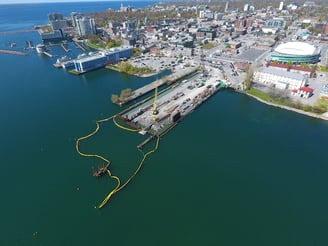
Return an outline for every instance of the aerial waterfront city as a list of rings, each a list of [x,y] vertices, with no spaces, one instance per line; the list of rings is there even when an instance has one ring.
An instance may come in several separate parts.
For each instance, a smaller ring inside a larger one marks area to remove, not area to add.
[[[289,3],[281,1],[269,6],[259,3],[236,3],[227,1],[223,3],[210,2],[205,4],[182,3],[160,3],[139,9],[121,4],[119,11],[109,9],[105,12],[85,13],[72,12],[68,18],[59,13],[49,13],[50,24],[35,27],[39,32],[43,43],[36,46],[38,52],[53,56],[47,49],[55,44],[62,46],[65,51],[70,52],[65,47],[68,42],[72,41],[83,51],[77,58],[64,56],[58,59],[54,66],[68,68],[72,73],[79,74],[104,67],[141,76],[152,75],[167,70],[178,73],[191,67],[195,68],[188,75],[202,71],[206,76],[215,72],[217,78],[231,88],[255,97],[264,102],[286,108],[315,117],[326,119],[328,89],[327,80],[328,55],[327,48],[328,35],[327,14],[321,7],[324,2],[315,3],[310,1]],[[113,94],[114,103],[118,101],[118,96]],[[87,53],[85,49],[94,50]],[[151,89],[155,89],[155,83]]]
[[[138,9],[122,4],[118,11],[110,10],[105,12],[86,14],[73,12],[68,18],[59,13],[49,13],[50,24],[35,27],[39,32],[43,43],[36,46],[37,52],[53,57],[49,50],[52,45],[59,45],[68,53],[67,42],[73,41],[83,52],[92,47],[93,51],[84,52],[76,58],[68,59],[66,55],[58,60],[53,66],[67,68],[72,73],[78,75],[104,67],[138,76],[144,76],[158,74],[165,70],[170,70],[172,74],[164,78],[159,79],[134,91],[129,88],[122,90],[121,94],[112,94],[111,98],[112,102],[121,106],[133,101],[133,105],[113,117],[115,124],[120,128],[144,134],[148,133],[149,138],[138,145],[140,149],[154,138],[158,137],[156,148],[150,152],[156,151],[159,138],[165,134],[187,115],[221,88],[227,87],[254,97],[263,102],[323,119],[327,119],[328,93],[327,73],[328,69],[328,35],[327,12],[311,19],[311,14],[318,10],[319,6],[313,2],[305,2],[301,5],[295,2],[288,4],[281,2],[271,6],[255,6],[245,3],[241,6],[227,2],[223,5],[215,3],[202,4],[170,3],[155,4],[146,8]],[[98,177],[108,172],[110,178],[117,179],[118,185],[105,199],[98,208],[103,207],[112,195],[127,185],[141,167],[143,160],[128,182],[121,185],[121,180],[108,169],[110,161],[102,156],[86,154],[80,151],[80,142],[95,135],[100,128],[99,123],[110,119],[98,120],[96,131],[77,140],[76,149],[81,156],[95,156],[106,163],[93,174]],[[152,92],[153,95],[139,102],[135,101]]]
[[[328,116],[328,1],[210,1],[91,2],[0,4],[0,26],[0,61],[3,77],[0,87],[1,112],[4,116],[0,126],[4,129],[0,186],[8,202],[1,203],[0,210],[7,211],[3,219],[7,226],[4,230],[5,237],[0,238],[0,245],[89,245],[105,243],[109,237],[112,243],[147,245],[327,245],[326,234],[321,230],[328,224],[326,208],[328,200],[324,193],[327,184],[325,159]]]

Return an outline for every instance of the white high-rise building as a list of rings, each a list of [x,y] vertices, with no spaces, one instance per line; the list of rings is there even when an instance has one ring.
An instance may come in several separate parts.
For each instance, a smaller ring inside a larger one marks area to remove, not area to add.
[[[199,13],[199,18],[204,18],[205,12],[204,10],[200,10]]]
[[[279,9],[280,11],[283,10],[284,4],[284,2],[280,2]]]
[[[244,7],[243,11],[244,9],[244,12],[247,12],[249,9],[249,4],[245,4]]]
[[[227,0],[225,7],[225,11],[226,13],[229,7],[229,2]]]
[[[80,36],[87,36],[92,34],[96,34],[96,28],[95,19],[93,18],[84,17],[80,18],[77,18],[76,21],[76,25],[78,32]]]

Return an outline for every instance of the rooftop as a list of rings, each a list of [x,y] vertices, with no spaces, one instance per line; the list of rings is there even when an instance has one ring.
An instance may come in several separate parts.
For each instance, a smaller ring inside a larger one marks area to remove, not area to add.
[[[307,43],[301,42],[289,42],[281,44],[276,48],[275,47],[275,52],[288,55],[299,55],[303,56],[308,55],[315,55],[320,53],[320,49],[319,48],[314,46]]]
[[[271,67],[264,67],[259,70],[259,71],[263,73],[273,74],[273,75],[285,77],[298,80],[302,80],[306,79],[305,75],[300,74],[287,71],[283,70],[279,70]]]

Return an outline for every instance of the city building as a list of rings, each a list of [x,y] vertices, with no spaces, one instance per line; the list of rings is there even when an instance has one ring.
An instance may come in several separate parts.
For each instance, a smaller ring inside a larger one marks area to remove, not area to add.
[[[83,73],[103,67],[107,65],[107,64],[111,64],[116,63],[120,61],[120,59],[127,59],[131,57],[133,53],[133,47],[131,46],[126,46],[128,47],[113,48],[107,51],[105,51],[95,52],[88,55],[83,56],[73,61],[74,63],[75,71],[79,74]]]
[[[249,11],[249,4],[247,4],[249,3],[245,4],[243,9],[244,11],[245,12]]]
[[[54,30],[64,29],[68,27],[68,24],[66,20],[54,20],[50,22],[53,29]]]
[[[291,94],[295,96],[298,96],[304,98],[308,98],[312,96],[313,94],[314,89],[309,87],[300,87],[302,88],[292,90]]]
[[[95,20],[94,18],[84,17],[76,18],[76,25],[79,35],[83,37],[94,34],[96,34],[96,27]]]
[[[211,28],[199,28],[196,33],[196,38],[198,39],[202,39],[206,38],[212,40],[216,37],[216,30],[215,30]]]
[[[64,19],[62,14],[58,13],[50,13],[49,15],[48,13],[48,18],[50,22],[53,21],[62,20]]]
[[[53,32],[49,33],[40,33],[41,38],[43,42],[54,42],[61,41],[66,39],[66,37],[62,30],[60,29],[58,30],[54,30]]]
[[[259,70],[254,72],[253,80],[254,82],[263,84],[267,86],[273,87],[279,89],[285,90],[287,89],[291,90],[298,89],[302,87],[307,83],[308,79],[305,75],[277,69],[269,67],[264,67],[259,69]]]
[[[229,7],[229,2],[227,0],[225,7],[225,12],[227,12]]]
[[[302,42],[287,42],[289,43],[284,43],[277,46],[271,54],[271,59],[272,61],[276,61],[280,63],[291,63],[295,64],[308,63],[316,63],[319,61],[320,53],[321,52],[319,47],[306,43]]]
[[[284,7],[284,2],[280,2],[279,7],[279,11],[282,11]]]
[[[80,16],[81,15],[76,12],[72,12],[70,16],[71,16],[71,19],[73,27],[76,27],[76,19],[81,18]]]
[[[272,62],[268,62],[266,65],[267,67],[271,67],[282,70],[298,73],[303,74],[311,78],[317,77],[316,76],[316,70],[312,68],[308,67],[296,66],[295,65],[281,64]]]
[[[306,1],[303,5],[303,7],[314,7],[315,6],[315,2],[313,1]]]
[[[274,18],[272,19],[266,20],[265,23],[265,27],[276,28],[284,29],[285,25],[286,25],[286,21],[284,19],[280,18]]]

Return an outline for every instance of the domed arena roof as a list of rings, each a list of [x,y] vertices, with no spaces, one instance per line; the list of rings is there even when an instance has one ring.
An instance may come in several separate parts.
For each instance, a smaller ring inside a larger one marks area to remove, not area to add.
[[[284,43],[277,46],[279,47],[275,48],[275,52],[288,55],[307,56],[311,55],[315,55],[320,53],[320,49],[314,46],[307,43],[301,42],[287,42],[289,43]]]

